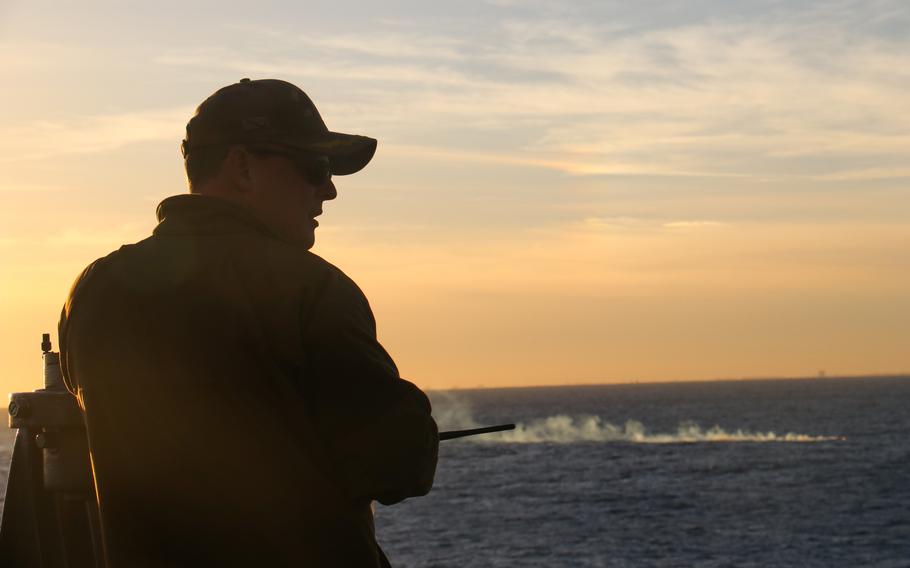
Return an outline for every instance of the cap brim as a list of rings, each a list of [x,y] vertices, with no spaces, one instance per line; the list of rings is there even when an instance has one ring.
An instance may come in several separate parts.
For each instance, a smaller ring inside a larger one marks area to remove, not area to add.
[[[331,171],[332,175],[347,175],[355,173],[364,168],[370,161],[375,153],[377,145],[377,140],[366,136],[346,134],[333,132],[329,132],[314,139],[313,138],[303,141],[297,141],[294,145],[306,151],[328,157],[330,162]]]

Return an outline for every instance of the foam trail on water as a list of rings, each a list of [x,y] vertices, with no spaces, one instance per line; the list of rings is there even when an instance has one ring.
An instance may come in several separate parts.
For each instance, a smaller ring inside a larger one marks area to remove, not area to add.
[[[631,420],[622,425],[613,424],[593,415],[572,416],[561,414],[527,422],[518,422],[514,431],[480,435],[466,439],[478,443],[565,443],[588,442],[618,442],[648,444],[764,442],[808,443],[845,440],[837,436],[817,436],[790,432],[779,434],[773,431],[755,432],[740,429],[728,431],[717,425],[706,429],[691,420],[679,424],[673,433],[650,433],[642,422]],[[432,392],[433,414],[441,431],[446,430],[475,428],[481,426],[474,418],[470,405],[454,394],[443,392]]]
[[[440,431],[449,430],[455,430],[476,428],[481,426],[475,420],[469,403],[462,398],[444,391],[435,391],[430,394],[433,410],[432,414],[438,425]]]
[[[743,430],[728,431],[718,426],[705,429],[693,422],[682,422],[674,433],[649,433],[641,422],[630,420],[621,426],[602,421],[599,416],[577,416],[557,415],[527,423],[518,423],[514,431],[493,434],[476,438],[478,442],[523,443],[620,442],[650,444],[742,442],[797,442],[801,443],[831,441],[844,439],[839,437],[817,436],[796,433],[754,432]]]

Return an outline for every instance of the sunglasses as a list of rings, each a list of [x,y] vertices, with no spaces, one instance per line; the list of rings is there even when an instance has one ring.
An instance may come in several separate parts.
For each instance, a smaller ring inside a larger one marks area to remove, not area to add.
[[[304,154],[299,151],[272,147],[247,147],[248,151],[257,155],[275,155],[285,157],[291,161],[297,170],[306,181],[312,185],[317,186],[321,186],[329,182],[332,177],[330,159],[325,156],[317,156]]]

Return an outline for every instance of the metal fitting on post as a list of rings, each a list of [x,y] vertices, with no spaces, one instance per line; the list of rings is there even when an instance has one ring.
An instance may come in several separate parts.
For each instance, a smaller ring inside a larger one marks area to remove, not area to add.
[[[30,411],[30,406],[27,400],[11,400],[8,406],[8,413],[11,418],[24,418],[28,416]]]
[[[40,432],[35,435],[35,442],[37,447],[41,449],[54,449],[58,447],[58,441],[56,436],[52,432],[44,431],[45,432]]]

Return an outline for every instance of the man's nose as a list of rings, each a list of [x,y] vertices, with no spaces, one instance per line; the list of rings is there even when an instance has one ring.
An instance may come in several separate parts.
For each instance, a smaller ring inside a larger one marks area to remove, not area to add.
[[[337,196],[337,191],[333,181],[330,179],[327,183],[322,186],[319,196],[324,200],[334,200]]]

